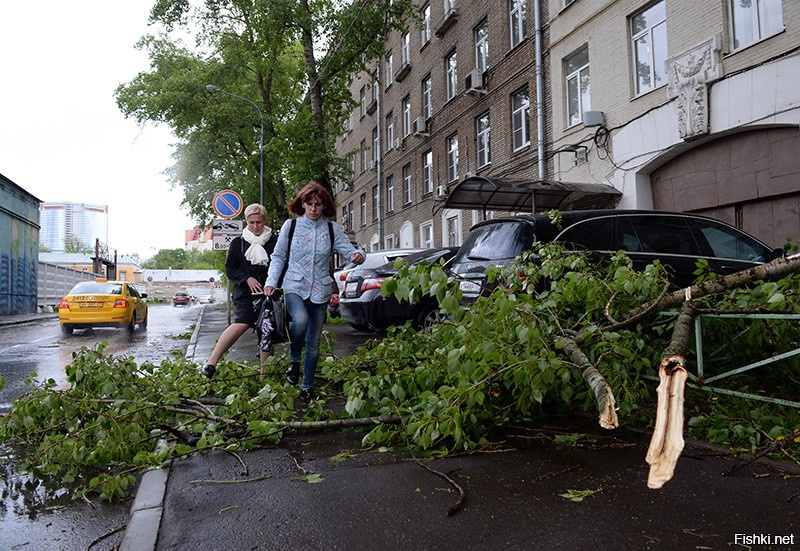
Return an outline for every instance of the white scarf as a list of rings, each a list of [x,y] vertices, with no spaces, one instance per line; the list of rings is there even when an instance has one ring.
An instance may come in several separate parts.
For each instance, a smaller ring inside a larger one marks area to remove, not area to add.
[[[245,257],[251,264],[258,265],[268,266],[270,262],[270,255],[264,250],[264,245],[271,236],[272,232],[271,228],[265,227],[261,235],[257,236],[250,231],[246,226],[242,233],[242,238],[251,245],[245,252]]]

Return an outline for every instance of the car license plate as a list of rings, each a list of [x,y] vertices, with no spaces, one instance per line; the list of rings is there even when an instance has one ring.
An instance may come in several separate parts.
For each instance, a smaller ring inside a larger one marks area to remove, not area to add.
[[[474,295],[480,294],[481,290],[481,286],[478,284],[471,281],[461,281],[459,284],[460,288],[465,294]]]
[[[83,303],[80,303],[80,308],[100,308],[104,305],[103,304],[102,302],[87,302]]]

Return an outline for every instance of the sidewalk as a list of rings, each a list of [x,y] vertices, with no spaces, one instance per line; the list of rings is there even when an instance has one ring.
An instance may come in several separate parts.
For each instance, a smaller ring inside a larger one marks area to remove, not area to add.
[[[762,465],[751,465],[725,478],[720,473],[732,464],[717,451],[688,442],[673,479],[661,491],[646,488],[648,467],[644,460],[649,437],[621,429],[611,432],[575,424],[571,430],[595,435],[595,445],[585,448],[563,447],[545,443],[520,426],[508,437],[508,445],[496,452],[457,455],[442,459],[416,458],[406,451],[361,447],[362,431],[288,433],[280,445],[234,455],[220,451],[174,462],[169,469],[147,472],[141,481],[121,550],[238,549],[567,549],[725,549],[745,547],[737,534],[793,537],[800,544],[800,484],[797,477],[784,477]],[[204,307],[186,353],[202,364],[227,323],[224,308]],[[255,362],[255,336],[248,331],[230,351],[228,358]],[[365,338],[345,325],[325,326],[335,332],[340,351],[346,353],[349,339]],[[560,496],[571,490],[594,492],[579,503]],[[461,490],[464,498],[458,509],[447,517],[445,512],[458,502]],[[790,549],[789,545],[759,545],[757,549]]]

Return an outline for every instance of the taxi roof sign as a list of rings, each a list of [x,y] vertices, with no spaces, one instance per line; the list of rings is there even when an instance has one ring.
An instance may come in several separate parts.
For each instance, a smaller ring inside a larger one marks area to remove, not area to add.
[[[227,190],[223,190],[215,194],[212,203],[213,208],[215,212],[219,217],[228,219],[237,217],[243,211],[243,202],[241,196],[234,191],[229,189]]]

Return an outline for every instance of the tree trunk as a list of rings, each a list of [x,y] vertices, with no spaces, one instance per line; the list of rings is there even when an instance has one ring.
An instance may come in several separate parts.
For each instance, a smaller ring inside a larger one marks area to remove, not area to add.
[[[684,410],[684,389],[688,374],[685,367],[687,362],[686,358],[692,333],[692,327],[697,311],[687,302],[682,307],[675,325],[670,345],[664,350],[659,367],[660,384],[657,390],[658,400],[656,423],[645,460],[651,465],[648,480],[648,488],[659,489],[672,478],[679,457],[684,446],[683,432]]]
[[[564,350],[572,362],[578,367],[584,380],[594,393],[597,403],[600,426],[607,429],[614,429],[618,427],[618,419],[615,408],[615,399],[611,388],[601,373],[592,364],[573,339],[563,337],[556,337],[555,341],[563,344]]]

